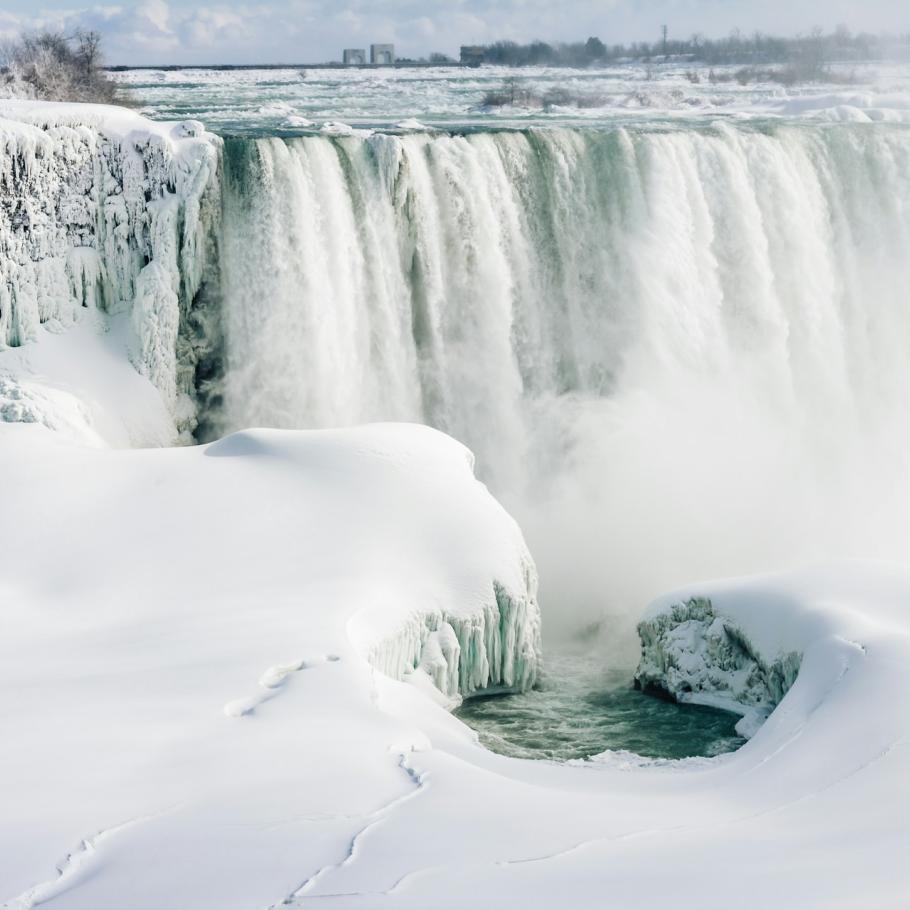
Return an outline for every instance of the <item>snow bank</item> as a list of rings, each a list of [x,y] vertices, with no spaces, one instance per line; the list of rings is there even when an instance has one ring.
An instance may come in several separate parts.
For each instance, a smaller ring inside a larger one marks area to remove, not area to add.
[[[359,714],[385,672],[423,686],[428,675],[448,697],[488,687],[524,688],[534,682],[541,647],[534,567],[518,528],[473,474],[473,458],[465,448],[439,432],[418,426],[388,425],[320,432],[245,431],[204,447],[117,450],[68,445],[62,434],[22,422],[0,425],[0,476],[4,476],[4,507],[0,512],[0,653],[3,736],[22,734],[22,747],[1,756],[0,903],[31,907],[31,895],[44,894],[48,857],[83,839],[102,850],[101,831],[126,831],[125,819],[155,820],[169,801],[190,805],[211,785],[211,745],[249,735],[225,725],[270,717],[273,700],[313,686],[314,701],[292,726],[312,738],[326,710],[335,720],[320,737],[330,750],[363,733],[387,755],[389,722],[342,720],[348,708]],[[350,791],[369,801],[401,786],[382,761],[357,773],[364,783]],[[148,757],[169,742],[184,756],[167,760],[140,787],[130,782]],[[17,698],[8,697],[39,655],[51,673],[34,676]],[[244,778],[248,758],[224,758],[233,782]],[[80,877],[66,874],[63,891],[82,892]],[[47,720],[46,735],[27,730],[39,715]],[[30,781],[44,780],[38,814]],[[343,810],[336,788],[334,780],[327,809]],[[65,753],[67,773],[52,769]]]
[[[405,487],[396,497],[402,508],[400,514],[380,520],[387,534],[396,535],[399,521],[422,526],[429,542],[438,533],[431,525],[438,522],[449,536],[453,527],[460,528],[457,541],[424,559],[425,565],[419,571],[412,560],[414,549],[426,549],[407,533],[405,551],[377,570],[414,590],[389,596],[386,582],[376,587],[385,594],[354,604],[346,629],[349,640],[372,666],[394,679],[406,679],[417,671],[425,672],[443,695],[453,698],[491,691],[526,690],[536,682],[541,652],[536,569],[517,527],[473,476],[474,457],[466,448],[433,429],[388,424],[349,430],[295,435],[278,431],[245,431],[205,447],[205,455],[221,458],[301,460],[319,480],[319,464],[348,464],[348,484],[339,475],[332,479],[339,505],[355,489],[369,502],[371,491],[364,488],[370,458],[407,465],[406,475],[389,479],[380,499],[390,505],[395,483]],[[438,484],[461,490],[463,501],[456,506],[449,492],[450,509],[433,510],[431,519],[423,514],[426,505],[407,488],[414,488],[438,501]],[[363,546],[389,547],[390,539],[379,542],[368,539],[374,518],[363,503],[358,510],[365,513]],[[447,592],[444,584],[454,573],[460,577],[458,586]],[[484,539],[486,552],[479,558],[474,549]],[[338,529],[342,538],[350,536],[344,521]],[[351,562],[363,571],[362,553]],[[361,470],[356,463],[365,458],[368,464]],[[478,527],[469,527],[473,513]],[[412,515],[406,506],[412,500]]]
[[[16,747],[0,751],[0,905],[25,909],[50,898],[67,910],[129,905],[134,910],[189,904],[226,910],[302,905],[310,898],[334,898],[346,907],[447,908],[514,904],[529,908],[600,907],[607,888],[615,905],[640,910],[663,904],[702,910],[707,886],[756,910],[797,894],[800,908],[851,906],[891,910],[905,895],[910,717],[910,577],[904,569],[849,566],[793,575],[694,585],[652,605],[643,622],[686,680],[725,680],[744,704],[769,699],[769,682],[743,659],[767,669],[790,653],[800,655],[799,674],[770,716],[741,750],[718,758],[659,764],[613,753],[573,765],[513,760],[487,752],[444,705],[454,692],[529,684],[536,669],[538,622],[533,567],[517,526],[473,477],[468,450],[434,430],[401,424],[316,432],[248,430],[208,446],[139,450],[76,447],[42,426],[0,423],[0,475],[5,481],[0,523],[0,738]]]
[[[97,309],[113,315],[128,313],[133,323],[132,362],[153,383],[182,428],[189,427],[193,414],[185,396],[191,385],[192,358],[184,357],[178,370],[178,349],[191,343],[187,315],[202,282],[219,189],[216,177],[219,141],[195,121],[155,123],[127,110],[108,106],[3,100],[0,108],[0,348],[35,342],[41,325],[72,326],[84,309]]]
[[[41,330],[35,343],[0,350],[0,423],[38,424],[55,432],[57,436],[82,445],[119,448],[165,446],[172,444],[179,437],[176,425],[158,390],[134,369],[128,358],[134,336],[128,315],[109,317],[99,311],[85,310],[75,325],[65,331],[48,326]]]
[[[775,114],[785,117],[803,117],[836,122],[882,122],[903,123],[910,122],[910,92],[884,92],[867,89],[863,90],[820,93],[787,97],[769,107]]]

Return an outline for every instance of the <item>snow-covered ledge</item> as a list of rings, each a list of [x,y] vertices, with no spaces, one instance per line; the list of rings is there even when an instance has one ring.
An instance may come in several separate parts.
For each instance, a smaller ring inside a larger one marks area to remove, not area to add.
[[[136,368],[156,386],[180,429],[190,428],[194,411],[186,393],[192,386],[192,352],[179,350],[193,342],[185,322],[203,278],[219,207],[217,174],[220,142],[197,122],[156,123],[128,110],[112,106],[25,101],[1,101],[0,114],[0,349],[36,341],[42,324],[53,330],[72,325],[86,309],[126,317],[132,324],[131,357]]]
[[[460,581],[452,587],[457,596],[440,597],[437,593],[409,597],[410,607],[403,603],[361,609],[348,621],[347,633],[353,644],[375,669],[394,679],[411,682],[449,708],[470,695],[526,691],[536,684],[541,662],[541,617],[537,599],[538,578],[536,567],[517,524],[498,505],[484,485],[474,480],[474,456],[468,449],[434,431],[414,427],[413,439],[433,442],[432,459],[438,460],[445,451],[453,482],[464,471],[465,495],[459,507],[477,513],[477,527],[485,527],[484,537],[492,532],[497,545],[481,544],[476,532],[473,541],[459,535],[451,541],[452,551],[438,556],[441,561],[456,560],[467,567],[481,558],[490,567],[476,574],[470,585]],[[413,565],[407,568],[419,589],[421,572]],[[438,577],[426,581],[438,592]],[[445,521],[452,521],[455,514],[446,514]]]
[[[412,682],[449,708],[465,697],[484,692],[524,691],[536,684],[541,658],[541,620],[537,597],[537,570],[518,526],[474,476],[474,454],[453,439],[426,427],[387,424],[345,430],[298,433],[256,430],[240,432],[204,448],[207,455],[256,462],[295,458],[333,446],[336,453],[333,474],[343,472],[342,462],[386,465],[377,509],[380,539],[390,548],[379,565],[363,564],[363,550],[351,549],[351,564],[368,577],[379,572],[368,596],[361,596],[345,622],[347,640],[374,669],[397,680]],[[368,494],[363,480],[352,470],[346,497],[363,498]],[[394,595],[389,589],[389,577],[402,582]],[[389,546],[395,538],[406,545]]]

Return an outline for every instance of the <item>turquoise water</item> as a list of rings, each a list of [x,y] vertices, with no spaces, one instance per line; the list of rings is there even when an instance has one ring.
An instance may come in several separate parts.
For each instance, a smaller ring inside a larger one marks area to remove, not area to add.
[[[493,751],[513,757],[558,760],[586,758],[608,750],[629,751],[646,757],[674,759],[696,756],[711,756],[734,750],[745,742],[733,730],[738,717],[728,712],[700,706],[678,705],[633,690],[630,673],[605,670],[598,657],[563,654],[545,659],[541,685],[530,693],[470,699],[455,714],[478,733],[482,744]]]

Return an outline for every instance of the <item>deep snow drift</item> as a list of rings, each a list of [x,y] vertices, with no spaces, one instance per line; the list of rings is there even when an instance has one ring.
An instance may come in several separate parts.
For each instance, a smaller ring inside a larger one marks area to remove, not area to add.
[[[53,898],[57,907],[93,909],[128,905],[134,910],[184,906],[222,910],[292,906],[334,895],[344,907],[572,906],[646,908],[665,902],[692,909],[726,905],[732,892],[741,906],[894,908],[910,886],[906,871],[910,696],[909,575],[903,570],[856,568],[692,587],[653,608],[651,616],[696,597],[709,599],[716,613],[743,630],[763,658],[798,650],[800,674],[768,720],[739,752],[713,759],[661,763],[615,753],[568,765],[510,759],[487,752],[445,708],[450,702],[430,681],[455,686],[454,636],[443,628],[476,630],[460,642],[458,671],[479,666],[490,611],[500,608],[499,629],[517,629],[502,612],[503,593],[524,617],[524,634],[502,639],[499,658],[484,657],[495,686],[494,666],[534,670],[536,622],[531,566],[516,526],[472,476],[466,450],[432,430],[392,425],[324,432],[251,431],[199,448],[123,451],[73,446],[39,426],[0,426],[0,474],[4,479],[0,558],[0,735],[11,747],[0,754],[0,879],[4,906],[21,910]],[[421,652],[386,646],[403,630],[431,628]]]
[[[5,478],[0,557],[2,737],[19,745],[0,759],[2,891],[13,907],[30,907],[60,888],[81,906],[115,906],[131,862],[99,878],[96,856],[149,823],[177,850],[194,829],[207,853],[179,871],[176,853],[156,872],[142,860],[151,878],[130,900],[132,906],[233,905],[277,901],[303,873],[294,843],[329,825],[307,849],[328,861],[363,806],[369,815],[413,788],[403,753],[413,732],[391,722],[376,705],[384,678],[406,679],[438,702],[483,688],[523,688],[533,684],[540,653],[535,571],[517,527],[472,475],[472,458],[462,446],[426,427],[389,425],[309,434],[251,430],[202,448],[120,451],[72,446],[40,426],[0,424],[0,474]],[[208,882],[203,866],[249,848],[280,873],[272,896],[255,870],[240,892]],[[212,841],[202,816],[222,812],[235,848]],[[286,700],[296,721],[276,726],[273,699]],[[278,831],[258,843],[258,827],[272,822]],[[260,852],[284,842],[272,861]],[[53,869],[66,854],[59,884]],[[314,814],[314,825],[290,818]]]

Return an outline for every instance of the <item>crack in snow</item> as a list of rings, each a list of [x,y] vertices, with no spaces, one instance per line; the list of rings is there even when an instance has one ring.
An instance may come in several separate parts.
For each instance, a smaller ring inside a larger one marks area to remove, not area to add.
[[[367,823],[352,836],[344,856],[339,861],[322,866],[282,899],[270,905],[266,910],[279,910],[279,908],[292,906],[300,899],[317,899],[356,896],[365,892],[338,892],[313,896],[308,893],[322,880],[334,872],[344,868],[356,861],[362,841],[370,830],[378,826],[394,811],[402,804],[416,797],[428,784],[425,780],[425,776],[408,764],[406,752],[399,755],[398,765],[414,786],[412,790],[394,798],[388,803],[363,818]],[[382,894],[390,894],[400,884],[403,879],[414,873],[409,873],[387,890],[375,893]]]
[[[345,855],[339,862],[323,866],[307,879],[293,892],[289,895],[278,905],[272,906],[288,906],[293,904],[298,898],[303,897],[323,878],[332,872],[345,867],[356,859],[359,843],[369,830],[381,823],[382,818],[376,818],[369,822],[352,837]]]
[[[131,827],[159,817],[171,810],[136,817],[97,832],[91,836],[81,839],[76,848],[70,852],[56,866],[57,876],[38,883],[19,895],[9,899],[0,906],[0,910],[29,910],[62,894],[78,884],[100,843]]]
[[[572,854],[584,848],[598,844],[609,843],[656,835],[667,834],[690,830],[693,826],[685,825],[676,825],[672,826],[631,831],[615,835],[585,839],[571,846],[542,855],[510,860],[502,860],[495,862],[496,866],[502,867],[538,863],[561,858]]]
[[[769,816],[779,813],[816,798],[840,786],[861,772],[883,760],[894,750],[907,745],[906,738],[902,737],[887,745],[878,752],[849,771],[817,789],[764,810],[745,817],[735,819],[730,823],[739,823]]]

